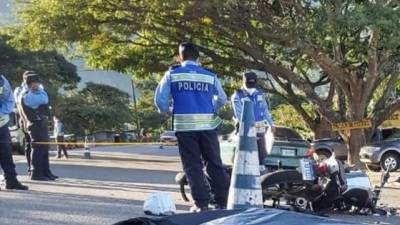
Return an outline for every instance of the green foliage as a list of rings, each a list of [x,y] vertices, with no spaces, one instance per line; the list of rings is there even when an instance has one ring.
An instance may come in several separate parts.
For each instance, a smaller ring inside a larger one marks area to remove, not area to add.
[[[221,119],[224,121],[218,129],[218,133],[222,135],[229,134],[234,131],[235,127],[235,123],[233,120],[234,113],[233,110],[232,106],[229,102],[228,104],[221,108],[218,114]]]
[[[227,135],[231,133],[235,130],[235,125],[233,121],[231,120],[224,120],[223,122],[217,130],[218,132],[218,134],[223,135]]]
[[[123,129],[123,124],[132,121],[132,115],[128,105],[129,105],[129,96],[125,93],[113,87],[99,84],[87,83],[87,85],[84,89],[70,93],[67,95],[60,98],[55,108],[55,114],[57,115],[63,120],[67,130],[83,136],[85,129],[87,129],[91,133],[99,131],[118,131]]]
[[[375,124],[379,124],[392,108],[400,104],[398,99],[387,98],[389,92],[393,91],[392,84],[399,79],[398,63],[400,56],[400,11],[395,1],[368,1],[348,0],[344,1],[308,0],[293,1],[235,0],[209,0],[199,1],[149,0],[145,1],[125,0],[72,0],[67,2],[63,0],[38,0],[34,1],[22,1],[24,7],[20,12],[22,22],[20,27],[8,31],[16,36],[12,43],[19,47],[34,49],[62,48],[67,49],[73,44],[73,49],[85,56],[91,66],[106,69],[111,69],[133,73],[137,76],[146,77],[155,72],[165,71],[168,66],[176,62],[177,44],[183,41],[191,41],[198,45],[203,55],[201,62],[223,76],[224,83],[232,90],[236,89],[229,83],[238,82],[238,73],[247,70],[259,70],[270,74],[274,81],[272,91],[284,97],[300,114],[310,127],[315,128],[319,117],[325,117],[330,123],[352,120],[359,120],[366,116],[373,118]],[[371,102],[380,83],[386,79],[392,80],[378,97],[377,103]],[[330,83],[330,95],[323,97],[316,89]],[[311,114],[302,106],[311,104],[321,114],[318,118]],[[357,158],[359,146],[352,146],[356,150],[352,155]],[[367,108],[371,103],[373,108],[368,114]],[[364,140],[355,136],[353,140]]]
[[[55,51],[40,51],[18,50],[7,43],[11,38],[10,36],[0,35],[0,74],[4,74],[10,81],[13,87],[19,86],[22,81],[22,75],[25,70],[33,70],[42,76],[46,89],[50,96],[50,99],[53,104],[56,99],[57,91],[62,87],[67,90],[76,87],[76,84],[81,80],[76,71],[76,67]]]
[[[144,131],[153,130],[159,130],[157,131],[166,130],[170,130],[172,126],[171,123],[170,115],[166,114],[167,113],[160,114],[154,104],[154,92],[152,91],[143,96],[139,98],[136,109],[132,106],[130,107],[132,112],[134,116],[134,122],[136,126],[144,129]]]
[[[283,126],[292,128],[296,130],[303,138],[308,139],[313,139],[313,135],[314,136],[312,131],[304,121],[297,111],[291,106],[287,104],[281,104],[273,110],[271,112],[272,118],[273,116],[274,121],[277,126]]]
[[[274,94],[270,94],[272,95],[267,95],[268,99],[269,108],[271,109],[275,109],[277,107],[282,104],[287,104],[286,100],[281,96]]]

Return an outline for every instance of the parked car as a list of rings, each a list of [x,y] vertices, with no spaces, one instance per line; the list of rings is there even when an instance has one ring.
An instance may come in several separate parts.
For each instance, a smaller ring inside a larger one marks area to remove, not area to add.
[[[386,171],[390,165],[390,171],[394,171],[400,168],[400,128],[394,128],[390,129],[380,129],[375,132],[374,137],[374,142],[368,145],[361,148],[360,153],[360,160],[365,163],[369,168],[373,170],[377,170],[381,168]]]
[[[263,163],[267,168],[271,169],[275,169],[278,167],[278,163],[280,160],[282,168],[292,169],[299,167],[300,163],[299,160],[302,158],[306,158],[307,154],[310,149],[310,144],[305,140],[294,130],[290,128],[284,127],[276,127],[275,139],[271,154],[270,154],[264,159]],[[227,140],[220,141],[221,155],[222,160],[225,165],[233,165],[234,157],[237,146],[238,139],[238,135],[232,133]]]
[[[161,145],[176,145],[178,144],[176,134],[175,136],[175,131],[166,131],[161,134],[160,139]]]
[[[22,129],[18,123],[19,117],[18,113],[14,112],[10,114],[10,120],[8,124],[10,132],[12,147],[13,150],[22,155],[26,152],[24,152],[26,142],[24,133],[23,133]]]
[[[341,136],[339,136],[335,138],[327,138],[314,140],[312,143],[313,147],[314,148],[316,153],[320,156],[325,156],[323,157],[329,158],[332,154],[334,151],[336,158],[336,159],[343,160],[347,160],[348,153],[348,149],[347,146]]]

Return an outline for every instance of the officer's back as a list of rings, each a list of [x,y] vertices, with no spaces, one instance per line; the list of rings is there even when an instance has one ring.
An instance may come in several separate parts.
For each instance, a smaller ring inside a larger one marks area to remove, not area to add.
[[[174,119],[174,129],[176,133],[180,155],[182,160],[185,173],[188,179],[195,205],[190,210],[196,212],[208,210],[209,197],[209,188],[203,172],[203,160],[204,160],[207,172],[210,177],[212,189],[215,195],[215,200],[219,208],[225,208],[228,189],[228,178],[221,161],[220,155],[220,151],[216,129],[222,121],[216,114],[219,108],[223,106],[227,100],[221,84],[214,73],[202,67],[198,64],[199,53],[196,47],[188,42],[180,45],[179,49],[180,65],[172,67],[165,75],[157,87],[155,94],[155,101],[156,105],[161,112],[172,111]],[[170,107],[169,97],[173,98],[173,106]]]
[[[171,88],[172,96],[174,100],[174,105],[175,113],[188,113],[192,112],[201,113],[209,113],[214,111],[213,103],[212,101],[214,93],[214,84],[215,74],[207,70],[196,64],[192,64],[189,60],[181,64],[182,65],[171,70]]]

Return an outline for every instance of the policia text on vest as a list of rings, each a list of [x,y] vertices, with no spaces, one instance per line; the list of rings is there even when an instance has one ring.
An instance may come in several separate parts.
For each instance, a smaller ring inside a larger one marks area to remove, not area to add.
[[[188,73],[177,73],[172,75],[171,78],[171,82],[177,82],[178,84],[178,91],[194,91],[209,92],[210,88],[209,87],[210,83],[212,86],[214,83],[214,77],[205,75],[199,74],[195,71],[191,71]]]

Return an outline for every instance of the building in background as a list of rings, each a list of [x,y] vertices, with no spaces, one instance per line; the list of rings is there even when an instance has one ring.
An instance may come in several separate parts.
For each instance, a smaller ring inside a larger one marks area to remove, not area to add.
[[[81,79],[80,83],[77,86],[78,89],[83,89],[86,85],[86,83],[91,82],[111,86],[116,88],[128,94],[132,102],[133,100],[133,94],[134,88],[132,84],[132,77],[128,75],[114,71],[106,71],[86,68],[84,60],[70,60],[77,68],[77,72]]]

